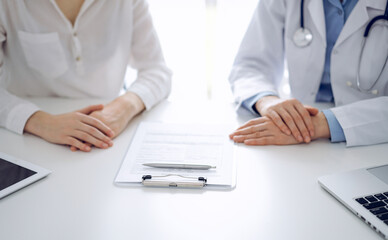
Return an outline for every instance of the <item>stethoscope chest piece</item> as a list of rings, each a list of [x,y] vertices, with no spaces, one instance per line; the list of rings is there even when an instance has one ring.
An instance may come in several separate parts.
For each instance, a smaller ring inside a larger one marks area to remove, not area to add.
[[[297,47],[305,47],[309,45],[312,42],[313,36],[310,31],[306,28],[300,28],[294,33],[293,40],[294,42]]]

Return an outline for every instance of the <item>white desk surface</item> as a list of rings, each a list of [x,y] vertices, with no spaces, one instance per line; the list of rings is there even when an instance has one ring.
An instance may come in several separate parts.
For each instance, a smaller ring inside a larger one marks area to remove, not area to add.
[[[151,111],[139,115],[114,142],[114,146],[107,150],[93,149],[91,153],[71,152],[67,147],[51,144],[31,135],[19,136],[0,128],[0,151],[34,163],[51,170],[52,174],[46,178],[5,198],[0,201],[0,239],[5,240],[56,240],[69,239],[74,240],[169,239],[220,239],[225,240],[248,239],[293,239],[297,240],[360,239],[364,240],[381,239],[379,235],[320,187],[317,181],[318,176],[354,169],[388,163],[388,144],[366,147],[346,148],[344,143],[332,144],[325,140],[319,140],[307,145],[254,147],[237,146],[238,163],[236,188],[231,191],[216,191],[181,189],[135,188],[116,187],[113,182],[137,125],[141,121],[187,122],[196,123],[232,123],[237,126],[246,120],[236,116],[231,104],[177,104],[164,101]],[[73,110],[98,101],[53,99],[34,99],[33,101],[47,111],[57,113]]]

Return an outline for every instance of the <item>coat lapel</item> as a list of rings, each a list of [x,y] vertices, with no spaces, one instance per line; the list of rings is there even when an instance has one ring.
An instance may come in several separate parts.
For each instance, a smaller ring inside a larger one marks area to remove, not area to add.
[[[323,38],[323,41],[326,47],[326,38],[325,19],[324,12],[323,1],[321,0],[310,0],[307,7],[309,13],[312,19],[312,20],[316,27],[320,36]]]
[[[336,47],[340,44],[353,34],[361,28],[365,27],[366,25],[370,20],[368,13],[367,8],[371,8],[380,9],[384,11],[385,9],[385,5],[386,1],[384,0],[359,0],[359,1],[354,8],[347,20],[342,31],[338,38],[336,42]]]

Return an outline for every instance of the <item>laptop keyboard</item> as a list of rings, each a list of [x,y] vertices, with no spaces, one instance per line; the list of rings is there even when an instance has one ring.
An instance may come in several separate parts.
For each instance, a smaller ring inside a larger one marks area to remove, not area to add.
[[[356,201],[362,205],[378,218],[382,221],[387,225],[388,225],[388,192],[383,192],[385,193],[374,194],[376,195],[370,195],[363,197],[355,199]]]

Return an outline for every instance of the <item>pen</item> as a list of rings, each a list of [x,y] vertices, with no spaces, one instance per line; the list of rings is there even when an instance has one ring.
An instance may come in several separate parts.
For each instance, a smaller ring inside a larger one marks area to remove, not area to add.
[[[208,170],[212,168],[216,168],[216,166],[207,165],[197,164],[187,164],[169,163],[144,163],[143,166],[151,167],[156,168],[170,168],[185,169],[189,169],[204,170]]]

